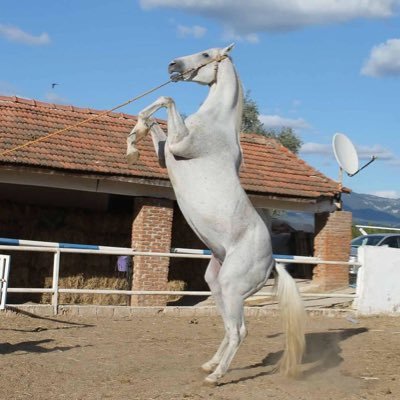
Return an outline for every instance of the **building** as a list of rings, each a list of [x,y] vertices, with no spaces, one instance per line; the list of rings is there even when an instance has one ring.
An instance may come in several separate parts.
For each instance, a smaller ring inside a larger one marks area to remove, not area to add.
[[[47,138],[2,156],[0,160],[0,236],[25,239],[96,244],[127,247],[132,246],[137,250],[168,251],[172,247],[201,247],[201,244],[185,222],[176,204],[173,191],[165,169],[159,167],[150,136],[138,145],[141,157],[137,165],[129,166],[125,160],[126,138],[136,121],[135,116],[119,113],[109,113],[71,130]],[[240,173],[242,184],[256,208],[303,211],[315,214],[315,254],[324,259],[347,261],[351,236],[351,213],[335,210],[340,193],[339,185],[304,162],[274,140],[252,134],[245,134],[240,137],[245,159]],[[0,96],[0,150],[7,150],[99,114],[101,111],[47,103],[13,97]],[[187,275],[188,268],[173,260],[135,257],[133,279],[127,284],[135,289],[165,289],[169,281],[178,280]],[[65,279],[73,275],[87,281],[99,274],[110,277],[110,260],[82,263],[72,256],[62,266]],[[51,276],[46,268],[41,269],[38,255],[32,256],[27,264],[19,254],[14,268],[20,268],[20,282],[16,277],[13,285],[32,284],[43,285]],[[314,269],[314,280],[323,290],[344,286],[347,282],[347,267],[342,265],[325,267],[320,265]],[[159,297],[133,298],[134,304],[153,304],[166,300]],[[189,287],[201,279],[196,272],[191,279],[185,278]],[[204,270],[204,264],[196,270]],[[105,285],[110,283],[103,279]]]

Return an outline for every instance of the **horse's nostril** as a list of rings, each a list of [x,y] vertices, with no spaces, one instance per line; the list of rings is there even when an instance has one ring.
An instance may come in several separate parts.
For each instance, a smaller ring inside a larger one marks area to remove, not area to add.
[[[174,61],[170,63],[169,66],[170,67],[172,67],[176,65],[176,61],[175,63]]]
[[[180,67],[180,63],[174,60],[170,62],[168,66],[168,72],[171,73],[175,72],[179,72]]]

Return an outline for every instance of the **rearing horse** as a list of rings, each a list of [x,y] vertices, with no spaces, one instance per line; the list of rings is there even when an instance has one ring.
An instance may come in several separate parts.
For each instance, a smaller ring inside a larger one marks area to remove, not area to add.
[[[304,348],[304,308],[295,283],[283,267],[275,264],[272,253],[271,238],[267,227],[247,196],[239,181],[239,170],[242,158],[240,138],[243,98],[241,83],[229,55],[233,44],[223,49],[214,48],[192,55],[174,59],[169,65],[168,70],[174,80],[197,82],[210,87],[208,96],[197,112],[184,120],[177,111],[174,101],[168,97],[161,97],[139,113],[137,123],[128,138],[128,161],[135,162],[139,156],[134,144],[150,131],[161,166],[166,166],[180,209],[191,227],[213,254],[206,271],[205,276],[223,320],[226,333],[215,355],[201,367],[209,373],[204,382],[214,385],[226,372],[235,354],[247,333],[244,318],[244,300],[262,288],[275,267],[278,276],[277,293],[281,305],[286,335],[286,345],[280,367],[286,375],[294,375],[298,373]],[[167,108],[167,135],[150,115],[163,107]]]

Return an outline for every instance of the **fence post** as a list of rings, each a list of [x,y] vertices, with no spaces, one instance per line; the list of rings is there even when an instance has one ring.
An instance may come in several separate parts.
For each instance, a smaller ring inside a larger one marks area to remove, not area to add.
[[[52,300],[53,311],[54,315],[58,315],[58,307],[59,285],[59,278],[60,256],[61,252],[58,250],[54,253],[53,270],[53,283],[52,287],[53,291]]]
[[[8,286],[9,273],[10,263],[10,256],[6,255],[0,255],[0,310],[5,310],[7,292]]]

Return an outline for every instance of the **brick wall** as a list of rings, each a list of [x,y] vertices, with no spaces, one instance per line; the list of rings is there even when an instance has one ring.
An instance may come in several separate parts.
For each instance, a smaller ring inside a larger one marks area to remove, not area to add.
[[[173,201],[164,199],[147,198],[135,197],[134,212],[134,217],[132,229],[132,247],[136,250],[140,251],[169,252],[171,247],[173,212]],[[169,263],[169,259],[164,257],[135,256],[134,259],[134,266],[132,288],[134,290],[167,290]],[[138,306],[164,306],[166,303],[166,296],[158,296],[141,295],[137,296],[132,296],[131,305]]]
[[[349,261],[350,250],[351,232],[352,216],[351,212],[339,211],[331,213],[321,213],[315,215],[314,256],[318,257],[324,260],[345,261]],[[349,282],[349,267],[346,265],[328,265],[320,264],[315,267],[313,273],[313,282],[322,290],[327,291],[347,287]]]

